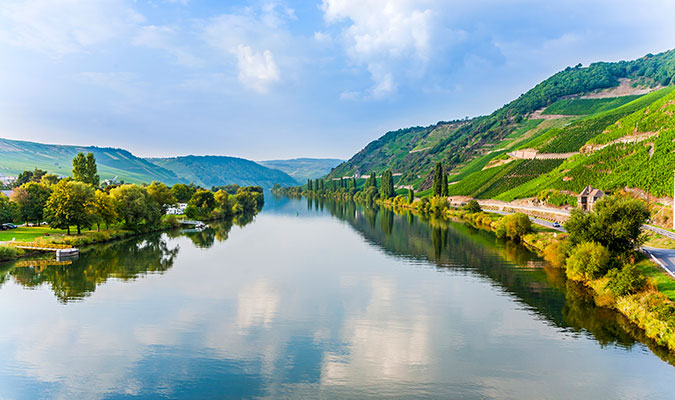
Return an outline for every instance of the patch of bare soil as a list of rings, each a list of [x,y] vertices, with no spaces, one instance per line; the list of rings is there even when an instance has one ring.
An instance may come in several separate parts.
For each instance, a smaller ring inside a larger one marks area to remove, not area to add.
[[[663,87],[659,85],[651,88],[646,86],[639,85],[635,87],[633,85],[636,81],[624,78],[619,78],[620,83],[619,86],[590,93],[580,96],[580,98],[594,99],[618,97],[632,95],[643,95],[657,90]]]

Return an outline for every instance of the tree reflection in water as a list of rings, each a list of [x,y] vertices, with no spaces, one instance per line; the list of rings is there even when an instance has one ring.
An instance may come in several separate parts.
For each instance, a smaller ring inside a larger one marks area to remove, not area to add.
[[[160,274],[170,269],[179,251],[179,245],[169,248],[165,238],[187,236],[197,247],[210,248],[216,241],[221,242],[226,241],[233,225],[243,226],[253,221],[253,215],[242,215],[232,219],[212,222],[203,231],[183,231],[177,230],[165,233],[153,233],[129,239],[91,246],[83,250],[79,258],[69,265],[54,265],[43,268],[34,268],[30,266],[18,266],[27,262],[9,263],[0,268],[0,287],[11,278],[16,282],[28,288],[33,288],[48,283],[57,298],[63,303],[80,300],[92,294],[98,286],[103,284],[110,278],[128,281],[150,274]]]
[[[390,210],[375,206],[367,207],[344,201],[325,200],[321,202],[332,215],[347,222],[369,242],[398,257],[415,257],[425,259],[435,264],[440,269],[466,269],[485,277],[526,306],[528,310],[543,317],[560,328],[573,334],[590,334],[603,346],[617,346],[630,349],[638,342],[644,343],[656,354],[664,360],[675,365],[675,356],[645,336],[643,332],[619,313],[611,309],[598,306],[588,288],[567,279],[563,269],[553,267],[521,245],[498,239],[490,232],[477,229],[467,224],[449,221],[433,217],[426,218],[413,215],[408,210]],[[314,208],[321,208],[314,202]],[[345,210],[359,210],[352,213]],[[313,207],[308,201],[308,209]]]

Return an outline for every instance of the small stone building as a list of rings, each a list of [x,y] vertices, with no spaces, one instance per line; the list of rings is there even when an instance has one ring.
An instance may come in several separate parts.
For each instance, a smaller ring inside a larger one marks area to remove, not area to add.
[[[605,196],[605,193],[599,189],[593,188],[590,184],[578,195],[577,204],[578,207],[585,211],[591,211],[594,207],[595,203],[601,198]]]

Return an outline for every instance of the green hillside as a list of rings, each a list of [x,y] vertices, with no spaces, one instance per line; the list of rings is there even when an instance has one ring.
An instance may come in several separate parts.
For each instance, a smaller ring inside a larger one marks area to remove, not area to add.
[[[155,164],[175,173],[182,181],[191,182],[204,187],[209,187],[229,184],[248,185],[257,185],[270,189],[274,184],[279,183],[284,186],[294,186],[298,183],[289,175],[279,170],[265,167],[249,160],[239,158],[222,156],[190,156],[167,158],[152,158],[148,160]]]
[[[307,179],[315,179],[327,175],[335,167],[345,160],[333,159],[299,158],[296,159],[259,161],[257,163],[266,167],[280,170],[288,174],[299,183],[305,183]]]
[[[449,188],[450,195],[461,195],[479,198],[495,198],[509,201],[517,198],[532,197],[543,189],[557,189],[579,193],[588,183],[607,191],[623,186],[640,187],[660,195],[665,194],[670,184],[663,173],[655,173],[656,169],[668,171],[668,163],[672,161],[667,152],[671,147],[668,137],[669,126],[673,124],[669,106],[675,97],[675,87],[668,87],[637,98],[616,108],[568,122],[566,126],[550,128],[519,145],[517,149],[536,149],[543,153],[579,152],[582,148],[586,152],[567,159],[515,159],[504,152],[495,153],[494,161],[502,161],[492,165],[486,164],[480,169],[463,177]],[[637,143],[619,143],[593,151],[591,146],[601,146],[622,138],[649,135],[649,132],[659,132],[659,136]],[[649,155],[654,143],[653,153],[650,160]]]
[[[60,175],[69,176],[72,171],[72,159],[79,152],[93,152],[98,162],[99,174],[102,179],[110,179],[116,177],[120,180],[132,183],[148,183],[156,180],[171,184],[182,181],[175,173],[136,156],[127,151],[122,149],[87,146],[54,145],[4,139],[0,139],[0,173],[6,175],[16,175],[25,170],[31,170],[38,168]]]
[[[551,171],[519,186],[500,194],[497,198],[504,200],[534,196],[541,190],[551,188],[579,192],[589,184],[607,191],[627,187],[640,188],[656,196],[672,196],[673,174],[675,167],[675,90],[669,88],[666,95],[646,107],[638,110],[610,125],[606,126],[602,133],[592,138],[584,148],[585,152],[567,160]]]
[[[330,177],[347,176],[356,173],[366,174],[373,170],[380,171],[387,168],[403,174],[401,183],[416,183],[428,174],[435,162],[441,161],[446,168],[456,174],[464,174],[459,179],[475,172],[478,166],[483,167],[493,159],[505,153],[505,149],[543,135],[552,125],[562,129],[570,122],[622,107],[648,96],[608,99],[568,99],[572,97],[618,87],[623,82],[629,82],[631,86],[642,89],[675,84],[675,49],[656,55],[648,55],[636,60],[611,63],[599,62],[586,67],[569,67],[539,84],[515,100],[487,116],[483,116],[464,121],[441,122],[427,127],[415,127],[389,132],[369,144],[349,160],[335,168]],[[606,122],[612,123],[625,115],[617,114],[605,115],[606,121],[598,122],[598,126],[577,126],[577,133],[564,134],[565,140],[555,141],[560,132],[550,133],[540,141],[541,151],[567,152],[571,148],[577,148],[598,133],[598,127]],[[533,122],[529,117],[537,110],[544,111],[543,115],[560,114],[564,112],[571,117],[558,121]],[[554,106],[547,114],[544,108]],[[546,124],[545,128],[532,126]]]

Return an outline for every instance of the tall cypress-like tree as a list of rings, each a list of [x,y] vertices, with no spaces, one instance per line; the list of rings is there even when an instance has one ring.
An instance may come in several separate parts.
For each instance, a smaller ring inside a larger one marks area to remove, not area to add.
[[[382,197],[386,199],[394,196],[395,195],[393,179],[393,173],[389,170],[383,171],[381,182],[381,193]]]
[[[370,176],[369,179],[369,187],[374,187],[376,190],[377,188],[377,178],[376,173],[377,172],[373,171]]]
[[[100,183],[100,178],[97,171],[97,165],[95,157],[93,153],[89,152],[86,157],[86,164],[85,162],[86,170],[86,179],[88,179],[84,182],[96,187],[98,187]]]
[[[442,165],[439,161],[435,166],[433,178],[433,196],[442,196],[443,176],[443,169]]]
[[[448,196],[448,177],[446,173],[443,173],[443,180],[442,178],[443,184],[441,192],[441,196],[446,197]]]
[[[414,199],[414,193],[413,189],[409,188],[408,191],[408,203],[411,204],[413,203]]]
[[[309,179],[307,181],[307,189],[308,191],[312,191],[313,190],[312,181],[313,180]]]
[[[352,186],[355,190],[357,187],[357,182],[355,177],[353,177],[352,180]]]

